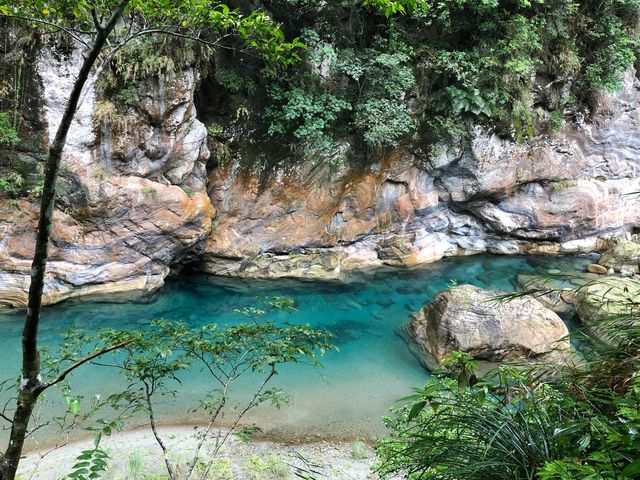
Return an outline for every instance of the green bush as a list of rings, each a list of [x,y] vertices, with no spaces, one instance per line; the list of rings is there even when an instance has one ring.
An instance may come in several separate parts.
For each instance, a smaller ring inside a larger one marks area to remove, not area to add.
[[[12,147],[16,145],[20,142],[20,139],[17,132],[13,127],[10,120],[8,113],[4,112],[0,112],[0,147]]]
[[[331,132],[335,127],[335,123],[342,111],[351,109],[351,104],[329,93],[317,93],[300,87],[284,88],[273,86],[269,93],[274,105],[267,109],[266,114],[271,121],[268,131],[270,135],[282,134],[289,132],[296,138],[304,141],[315,147],[326,148],[331,147]]]
[[[15,197],[19,196],[22,191],[24,184],[24,179],[18,172],[12,172],[5,176],[0,176],[0,194],[6,195],[10,197]]]

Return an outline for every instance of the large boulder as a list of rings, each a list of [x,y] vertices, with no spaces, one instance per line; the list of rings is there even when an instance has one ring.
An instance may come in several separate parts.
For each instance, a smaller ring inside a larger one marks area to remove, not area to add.
[[[640,301],[640,281],[631,278],[615,277],[607,277],[589,283],[581,287],[578,291],[578,300],[577,313],[583,323],[587,325],[616,315],[625,313],[634,308],[636,312]]]
[[[640,244],[632,241],[623,241],[618,243],[612,248],[604,252],[597,263],[606,268],[613,268],[613,270],[627,276],[640,273]]]
[[[443,291],[430,303],[413,315],[409,325],[409,332],[424,352],[424,362],[432,369],[441,364],[447,355],[455,351],[464,351],[479,360],[498,361],[517,359],[549,359],[565,357],[570,349],[567,327],[558,315],[532,297],[522,297],[507,301],[495,301],[497,296],[504,292],[481,289],[471,285],[463,285]]]
[[[613,277],[607,277],[586,284],[578,290],[578,299],[577,314],[591,335],[611,345],[619,345],[626,337],[625,329],[609,326],[609,322],[619,322],[626,325],[630,325],[630,321],[635,321],[636,325],[640,325],[638,313],[640,302],[640,281],[631,278]]]

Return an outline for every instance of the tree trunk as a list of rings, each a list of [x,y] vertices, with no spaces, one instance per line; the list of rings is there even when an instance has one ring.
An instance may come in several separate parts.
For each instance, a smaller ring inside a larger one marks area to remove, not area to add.
[[[14,480],[21,457],[31,415],[36,402],[43,389],[43,385],[40,373],[40,359],[37,342],[49,242],[55,198],[55,189],[62,153],[71,124],[76,112],[82,90],[97,59],[109,35],[113,31],[129,0],[124,0],[118,6],[105,26],[98,31],[90,50],[86,55],[71,93],[63,116],[47,158],[35,250],[31,271],[31,280],[28,299],[27,316],[24,327],[22,339],[23,360],[22,365],[22,378],[8,446],[0,461],[0,480]]]

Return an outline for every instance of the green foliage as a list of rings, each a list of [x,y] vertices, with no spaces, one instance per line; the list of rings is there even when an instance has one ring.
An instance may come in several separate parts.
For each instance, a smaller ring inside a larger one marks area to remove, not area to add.
[[[365,442],[361,441],[354,441],[351,447],[351,457],[356,460],[363,460],[369,458],[370,454],[367,446]]]
[[[66,477],[70,480],[90,480],[102,478],[108,467],[109,455],[100,446],[102,435],[99,433],[94,442],[94,448],[85,450],[78,456],[72,468],[72,472]]]
[[[5,176],[0,176],[0,194],[3,194],[13,198],[19,196],[22,191],[24,184],[24,178],[17,172],[11,172]]]
[[[10,120],[8,113],[4,112],[0,112],[0,147],[12,147],[17,145],[20,141],[20,139]]]
[[[263,456],[252,454],[246,462],[245,465],[245,472],[250,480],[274,480],[278,479],[287,480],[291,475],[291,467],[278,456],[274,454],[270,454]]]
[[[389,40],[375,39],[372,47],[363,50],[347,49],[338,53],[337,69],[351,79],[352,85],[357,94],[353,124],[369,146],[396,145],[401,138],[413,130],[414,125],[405,104],[406,97],[417,84],[411,65],[413,52],[409,45],[398,41],[395,36]]]
[[[331,146],[330,134],[341,112],[351,108],[350,104],[329,93],[315,93],[309,89],[295,87],[288,89],[275,85],[270,89],[269,94],[273,104],[266,111],[266,115],[271,121],[268,131],[270,135],[281,134],[290,131],[294,137],[309,143],[314,147],[327,148]]]
[[[208,126],[207,127],[207,133],[212,137],[214,137],[219,138],[224,136],[224,129],[221,125],[216,123],[213,123]]]
[[[253,80],[245,75],[243,75],[236,70],[228,68],[226,69],[222,69],[216,70],[215,77],[218,83],[224,88],[233,93],[244,91],[249,95],[253,95],[255,93],[257,86]]]
[[[397,145],[400,138],[413,129],[413,122],[406,109],[401,103],[392,101],[387,99],[370,99],[358,105],[354,121],[354,125],[363,132],[363,137],[366,143],[372,146],[393,145]]]
[[[208,480],[233,480],[232,462],[229,459],[223,458],[212,460],[209,467],[206,462],[200,463],[195,472],[198,474],[198,478],[202,478],[205,469],[208,469],[208,474],[205,478]]]
[[[300,34],[308,46],[306,68],[292,72],[282,81],[281,92],[304,92],[305,104],[319,104],[318,98],[328,94],[352,106],[322,129],[323,144],[332,137],[355,135],[371,147],[401,144],[417,127],[420,140],[427,144],[457,141],[468,132],[469,122],[484,125],[501,135],[520,141],[543,132],[557,132],[564,124],[565,116],[569,119],[579,113],[588,115],[591,95],[594,90],[620,88],[623,71],[632,65],[638,52],[637,25],[640,9],[639,0],[608,0],[598,3],[567,1],[479,1],[470,0],[426,2],[418,1],[365,0],[351,5],[349,28],[335,22],[336,8],[327,7],[299,17],[292,13],[289,27]],[[306,114],[311,125],[317,123],[316,112],[302,112],[291,121],[283,113],[278,99],[269,119],[272,134],[290,133],[304,123]],[[375,9],[389,20],[381,25],[379,16],[370,14]]]
[[[380,11],[384,16],[388,18],[396,14],[404,14],[413,12],[417,8],[428,8],[427,2],[423,0],[362,0],[362,5],[374,7]]]
[[[619,89],[622,72],[634,62],[637,45],[634,29],[640,7],[640,2],[611,0],[598,4],[567,2],[477,2],[464,0],[457,2],[438,2],[432,6],[415,8],[412,16],[418,29],[426,28],[434,41],[426,43],[419,49],[418,56],[431,85],[429,111],[443,117],[454,116],[496,126],[500,131],[519,139],[536,134],[535,108],[539,107],[556,112],[555,126],[561,122],[565,107],[572,107],[573,95],[584,99],[591,90],[600,88]],[[536,80],[536,75],[553,81]],[[542,88],[538,82],[548,82]]]
[[[310,61],[315,64],[327,60],[337,72],[345,76],[348,81],[347,85],[338,87],[312,73],[305,73],[301,77],[290,79],[285,83],[274,85],[269,88],[270,105],[266,110],[266,116],[270,120],[269,135],[289,133],[295,138],[311,143],[314,147],[326,150],[333,145],[333,136],[344,132],[355,133],[370,146],[397,145],[398,141],[414,129],[414,124],[405,104],[405,99],[416,83],[411,66],[412,52],[408,45],[393,40],[385,40],[377,36],[372,47],[364,49],[349,48],[338,50],[323,42],[315,31],[307,30],[304,37],[310,39]]]
[[[393,434],[378,444],[379,470],[383,475],[402,474],[410,478],[465,480],[482,479],[537,479],[541,480],[634,479],[640,475],[640,408],[640,340],[640,299],[630,297],[613,301],[603,299],[610,314],[607,318],[589,323],[589,330],[598,336],[577,332],[582,360],[578,365],[546,365],[525,370],[502,366],[479,381],[475,376],[474,366],[467,355],[458,353],[448,361],[443,372],[405,400],[411,403],[398,409],[385,421]],[[503,300],[526,294],[540,294],[546,291],[531,291],[505,296]]]

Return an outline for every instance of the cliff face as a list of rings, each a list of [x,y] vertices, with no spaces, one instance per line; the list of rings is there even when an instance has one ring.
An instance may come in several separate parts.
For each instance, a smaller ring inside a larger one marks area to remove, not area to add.
[[[326,162],[307,162],[280,168],[266,176],[262,170],[241,168],[237,159],[207,173],[205,166],[209,157],[206,128],[197,118],[193,98],[200,78],[190,70],[180,72],[170,81],[151,79],[138,86],[136,100],[121,109],[118,129],[93,88],[88,89],[71,131],[64,154],[45,295],[47,304],[84,294],[111,295],[117,292],[148,291],[158,288],[172,268],[188,261],[213,274],[246,276],[336,278],[348,269],[381,265],[412,265],[449,256],[488,252],[506,254],[598,251],[610,237],[623,235],[640,227],[640,212],[634,192],[640,192],[640,83],[633,72],[628,72],[624,90],[615,95],[601,95],[591,123],[575,123],[554,137],[542,137],[520,144],[498,138],[476,127],[468,140],[455,147],[440,147],[437,155],[424,159],[401,147],[381,154],[376,162],[358,168],[348,161],[355,146],[341,142]],[[37,198],[16,201],[0,200],[0,305],[25,305],[38,205]],[[39,66],[43,92],[42,119],[53,137],[79,59],[44,53]]]
[[[96,121],[96,101],[94,88],[88,88],[69,135],[64,154],[45,290],[45,303],[53,303],[69,297],[91,294],[113,297],[115,293],[149,291],[162,285],[172,266],[197,250],[198,244],[208,236],[215,211],[205,191],[206,175],[204,165],[208,157],[205,128],[196,118],[192,100],[196,79],[192,72],[183,72],[168,84],[150,80],[141,90],[146,91],[129,110],[125,118],[129,123],[125,135],[113,135],[110,129]],[[3,201],[0,207],[0,305],[25,306],[31,259],[34,247],[38,208],[38,200],[24,199],[17,202]],[[56,58],[51,52],[43,54],[38,68],[43,86],[43,116],[50,138],[54,135],[78,65],[79,57]]]
[[[453,149],[442,147],[436,158],[418,158],[405,149],[395,149],[374,165],[364,169],[348,168],[348,144],[337,148],[331,163],[338,166],[337,172],[316,164],[280,170],[263,183],[260,172],[242,173],[235,164],[213,172],[208,190],[219,213],[218,222],[206,245],[202,268],[211,273],[246,276],[277,276],[288,275],[336,277],[345,269],[383,264],[408,265],[432,261],[447,256],[487,252],[504,254],[593,252],[601,248],[607,238],[622,235],[640,226],[640,210],[637,206],[640,183],[640,83],[632,72],[628,72],[624,90],[615,95],[601,95],[593,122],[575,124],[554,137],[543,137],[521,144],[501,139],[475,128],[470,140]]]

